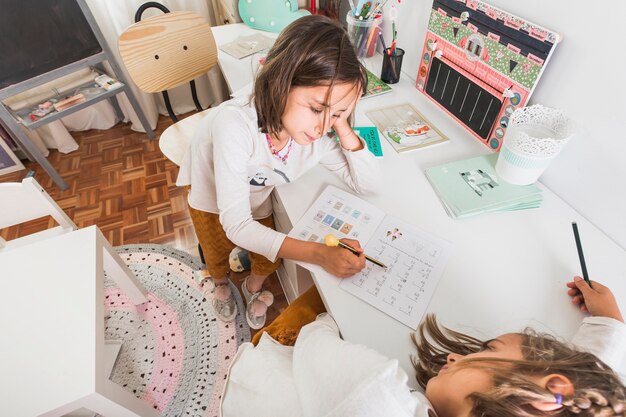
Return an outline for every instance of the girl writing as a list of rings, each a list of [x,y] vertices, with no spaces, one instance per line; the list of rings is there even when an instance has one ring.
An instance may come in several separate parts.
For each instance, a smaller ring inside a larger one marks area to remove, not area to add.
[[[357,193],[373,192],[381,182],[375,160],[349,125],[349,117],[367,84],[366,72],[360,63],[345,31],[338,23],[322,16],[306,16],[292,23],[279,35],[255,81],[253,100],[235,99],[224,103],[210,113],[201,124],[181,165],[177,185],[191,185],[188,200],[191,216],[205,259],[207,275],[211,276],[214,284],[213,303],[217,316],[224,321],[232,321],[238,312],[228,284],[229,252],[236,245],[251,251],[251,274],[243,281],[242,290],[247,302],[246,318],[251,328],[258,329],[264,326],[267,306],[272,302],[271,292],[261,290],[266,277],[277,269],[281,258],[300,260],[319,265],[338,277],[349,277],[364,268],[364,256],[357,256],[340,248],[292,239],[274,230],[270,194],[274,186],[292,182],[316,165],[321,164],[340,177]],[[330,139],[326,133],[332,128],[336,134],[337,141]],[[346,240],[348,244],[360,248],[357,241]]]
[[[542,416],[626,416],[626,388],[616,372],[626,367],[626,326],[612,294],[609,289],[596,282],[590,288],[582,278],[577,277],[568,284],[570,297],[582,310],[590,313],[573,339],[574,345],[560,341],[554,337],[529,330],[501,335],[486,341],[439,327],[432,315],[427,317],[414,338],[418,354],[413,360],[419,385],[425,389],[425,395],[410,390],[407,384],[408,377],[395,360],[391,360],[366,347],[342,341],[335,323],[327,314],[322,314],[314,322],[303,327],[292,348],[280,345],[264,332],[255,348],[248,343],[241,346],[232,364],[223,394],[222,413],[223,417],[268,416],[374,416],[463,417],[514,416],[519,417]],[[288,315],[291,308],[306,310],[298,299],[279,316]]]

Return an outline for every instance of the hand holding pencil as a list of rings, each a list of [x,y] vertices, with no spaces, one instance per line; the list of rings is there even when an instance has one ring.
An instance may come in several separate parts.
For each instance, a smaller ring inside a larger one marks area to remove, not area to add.
[[[593,288],[582,278],[577,276],[571,281],[565,284],[569,288],[567,292],[570,297],[573,304],[577,306],[581,312],[591,314],[592,316],[607,317],[612,318],[619,321],[624,322],[621,312],[614,296],[609,288],[593,280]]]
[[[366,260],[358,241],[347,239],[342,239],[342,243],[349,245],[357,251],[357,256],[351,251],[338,246],[330,246],[322,244],[318,246],[319,250],[317,261],[313,262],[318,264],[328,272],[333,275],[340,278],[347,278],[356,274],[366,267]]]
[[[379,261],[374,258],[363,253],[363,252],[360,248],[358,249],[343,242],[342,242],[333,235],[329,234],[325,236],[325,244],[328,246],[338,246],[348,250],[354,254],[358,256],[363,255],[365,259],[383,268],[387,268],[383,263]]]
[[[591,314],[593,316],[608,317],[624,322],[623,318],[614,296],[609,288],[597,282],[593,282],[589,279],[580,236],[577,223],[572,221],[572,226],[583,277],[577,276],[570,282],[565,285],[569,288],[568,294],[571,298],[572,303],[578,306],[582,312]]]

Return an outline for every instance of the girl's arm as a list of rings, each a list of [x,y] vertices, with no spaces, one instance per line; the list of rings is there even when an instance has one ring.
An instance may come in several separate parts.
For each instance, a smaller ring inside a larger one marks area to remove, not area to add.
[[[568,295],[572,298],[572,302],[579,307],[581,311],[590,313],[592,317],[586,317],[572,340],[573,344],[589,352],[594,354],[608,365],[621,376],[622,380],[626,380],[626,325],[615,299],[610,289],[594,281],[591,287],[580,277],[575,277],[572,282],[567,283]]]
[[[374,193],[381,189],[383,182],[379,166],[373,155],[367,150],[362,140],[354,131],[348,120],[359,99],[357,99],[331,124],[339,140],[339,145],[329,141],[319,163],[339,177],[352,189],[359,194]]]
[[[219,113],[214,122],[206,128],[211,130],[213,148],[205,151],[211,154],[207,158],[212,164],[207,163],[207,170],[211,171],[214,178],[216,201],[221,223],[229,240],[238,246],[262,255],[272,261],[277,258],[277,254],[283,242],[285,235],[261,224],[253,218],[251,203],[251,194],[248,176],[248,162],[254,155],[254,144],[258,136],[256,122],[249,119],[243,111],[231,106],[215,110]]]
[[[362,253],[358,256],[347,250],[339,247],[329,247],[319,243],[302,241],[288,237],[286,237],[278,253],[278,257],[305,262],[322,266],[328,272],[340,278],[347,278],[361,271],[365,266],[365,259],[358,241],[349,239],[341,239],[341,241],[353,247]]]
[[[355,101],[351,105],[351,106],[338,117],[332,126],[338,136],[342,148],[353,152],[364,149],[364,145],[362,141],[352,128],[349,122],[349,118],[359,100],[358,96]]]

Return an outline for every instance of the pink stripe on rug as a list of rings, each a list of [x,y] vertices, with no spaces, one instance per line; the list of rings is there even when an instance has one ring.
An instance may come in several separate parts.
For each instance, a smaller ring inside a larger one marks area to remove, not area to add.
[[[222,393],[225,383],[225,377],[231,362],[237,350],[236,329],[236,322],[227,323],[217,320],[219,351],[219,355],[222,360],[218,361],[217,377],[213,388],[211,398],[208,407],[203,415],[206,417],[213,417],[219,408]],[[127,264],[152,265],[156,266],[163,270],[170,272],[178,276],[193,277],[193,270],[186,265],[177,261],[164,261],[158,255],[153,253],[152,256],[147,256],[143,252],[125,254]],[[204,291],[194,279],[187,279],[188,284],[202,292]],[[205,294],[210,303],[210,294]],[[238,314],[245,314],[245,309],[244,311]],[[226,343],[227,339],[231,342]]]
[[[104,293],[105,297],[105,309],[128,311],[134,312],[149,323],[153,332],[156,345],[152,370],[152,376],[142,398],[151,405],[155,405],[159,411],[165,410],[175,393],[182,368],[185,350],[183,332],[175,311],[152,293],[147,293],[148,303],[136,306],[117,288],[106,288]]]

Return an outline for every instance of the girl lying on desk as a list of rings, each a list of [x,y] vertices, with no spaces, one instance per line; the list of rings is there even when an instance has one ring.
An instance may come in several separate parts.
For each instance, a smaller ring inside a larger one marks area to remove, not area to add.
[[[250,342],[241,346],[231,366],[222,398],[223,417],[338,416],[362,417],[367,416],[469,417],[592,416],[626,416],[626,389],[615,371],[626,366],[626,325],[610,290],[595,281],[590,288],[580,277],[567,284],[572,301],[592,316],[585,318],[571,345],[552,337],[529,330],[519,333],[509,333],[484,342],[473,337],[438,327],[434,316],[427,316],[414,339],[418,355],[413,360],[418,382],[426,394],[411,391],[407,384],[408,377],[395,360],[389,359],[366,347],[342,341],[336,324],[328,314],[315,315],[325,309],[314,288],[296,300],[269,326],[255,336],[256,348]],[[293,347],[279,344],[279,340],[292,343]],[[312,321],[297,332],[306,319]]]
[[[252,273],[241,286],[247,302],[246,318],[251,328],[258,329],[264,326],[267,308],[274,300],[270,291],[261,291],[266,277],[278,269],[281,257],[320,265],[332,274],[342,277],[353,275],[364,267],[365,258],[337,247],[328,247],[319,243],[296,240],[274,230],[270,194],[275,186],[292,182],[320,163],[341,178],[357,193],[369,193],[379,188],[381,178],[376,161],[350,126],[349,117],[367,86],[367,73],[358,60],[346,32],[339,23],[322,16],[307,16],[296,20],[283,31],[268,54],[255,82],[253,98],[231,99],[210,112],[201,123],[181,164],[177,186],[191,186],[188,201],[193,224],[204,255],[206,267],[204,277],[213,277],[213,307],[222,321],[233,321],[238,311],[228,283],[229,253],[236,245],[250,251]],[[326,135],[332,127],[337,136],[337,142]]]

